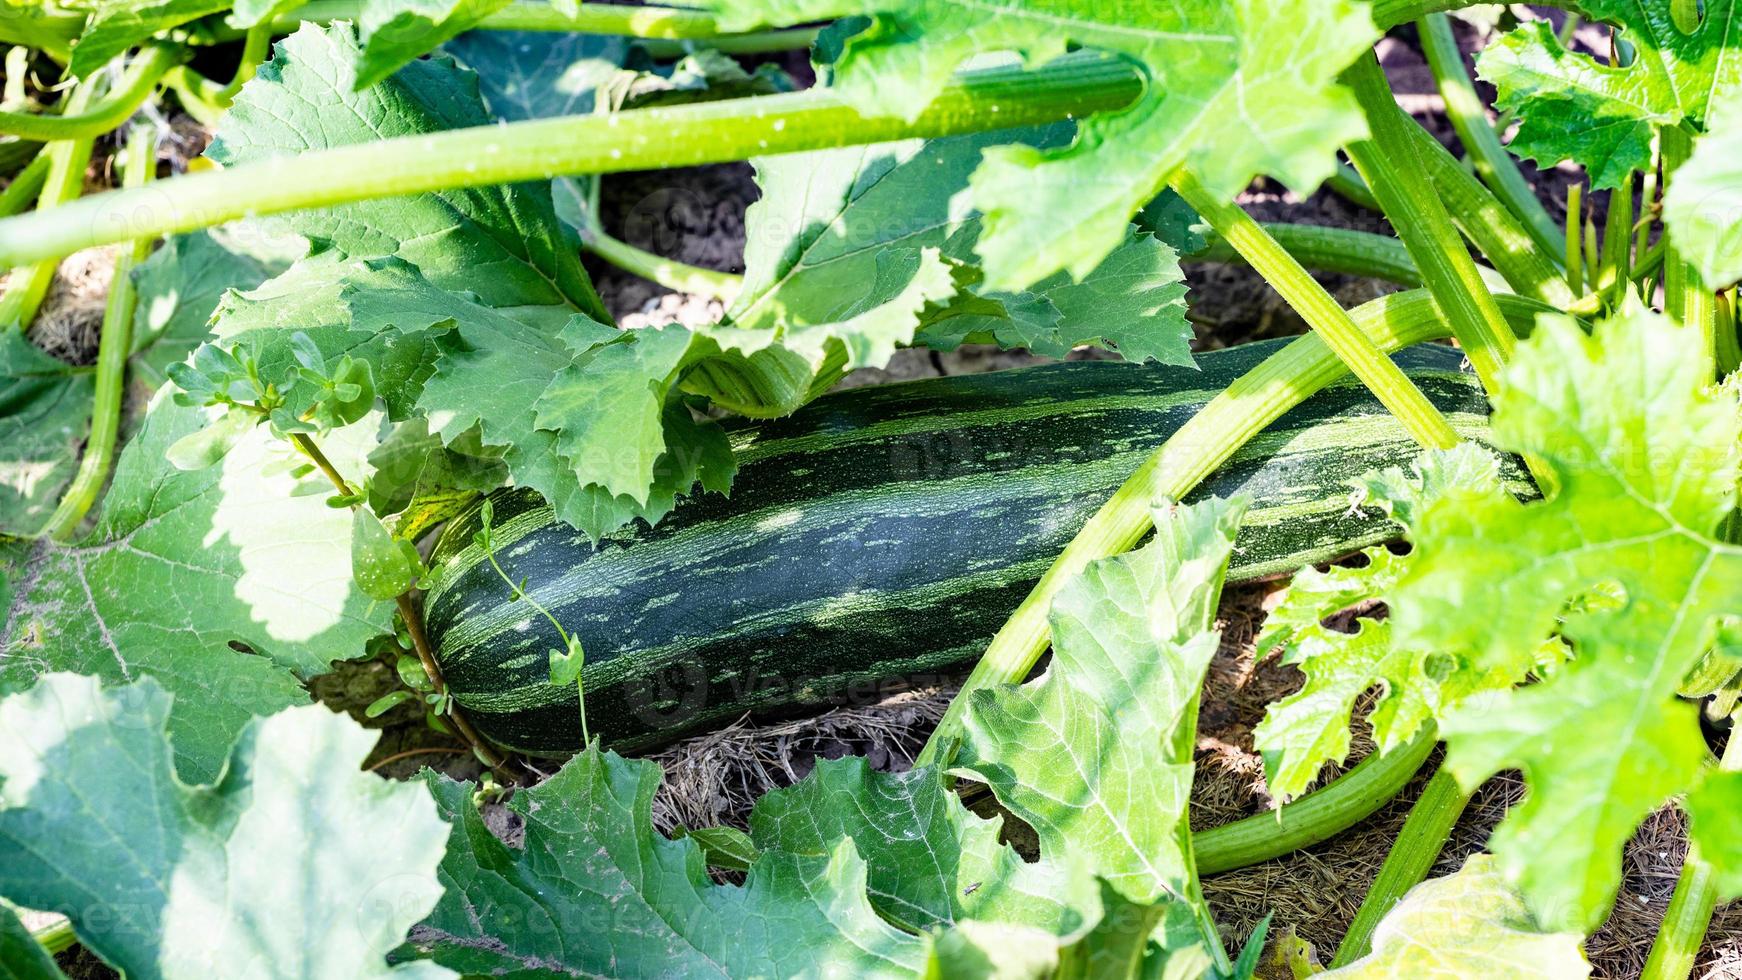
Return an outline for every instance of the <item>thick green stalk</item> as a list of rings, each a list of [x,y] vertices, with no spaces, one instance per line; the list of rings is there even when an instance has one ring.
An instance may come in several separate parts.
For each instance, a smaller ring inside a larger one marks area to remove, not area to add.
[[[122,77],[106,97],[94,105],[73,105],[70,99],[65,113],[57,115],[10,111],[0,112],[0,133],[38,141],[85,139],[107,133],[125,122],[150,96],[165,73],[177,64],[181,56],[177,47],[164,44],[151,44],[130,63]]]
[[[1374,211],[1380,210],[1380,205],[1358,173],[1348,164],[1339,162],[1333,174],[1326,182],[1326,186],[1339,196],[1356,205]]]
[[[0,217],[7,217],[20,213],[38,198],[51,168],[52,159],[49,154],[40,153],[15,176],[0,195]]]
[[[742,288],[743,276],[695,266],[662,257],[635,247],[593,228],[586,231],[582,237],[585,249],[619,269],[652,281],[675,291],[709,296],[729,302]]]
[[[1535,241],[1520,221],[1440,143],[1411,119],[1408,134],[1418,162],[1424,167],[1429,180],[1463,235],[1521,295],[1529,296],[1560,308],[1566,308],[1576,298],[1565,282],[1560,263],[1536,247]]]
[[[1576,294],[1581,295],[1586,292],[1587,283],[1583,263],[1583,253],[1580,241],[1580,220],[1582,213],[1582,184],[1574,183],[1568,186],[1564,237],[1566,262],[1566,276],[1569,288]]]
[[[1655,938],[1640,980],[1685,980],[1690,974],[1719,897],[1714,867],[1702,858],[1696,845],[1690,842],[1666,915]],[[1742,770],[1742,737],[1738,737],[1738,729],[1734,724],[1717,767],[1724,771]]]
[[[1239,206],[1208,193],[1189,173],[1183,171],[1171,182],[1174,190],[1289,303],[1336,354],[1422,445],[1431,448],[1450,448],[1459,438],[1440,412],[1319,283]]]
[[[131,275],[133,268],[150,254],[153,239],[139,239],[117,257],[100,333],[91,429],[78,470],[41,533],[56,540],[69,540],[97,499],[107,481],[119,433],[126,367],[131,347],[136,294]],[[135,188],[152,179],[155,163],[155,127],[139,126],[129,137],[122,185]]]
[[[56,955],[70,948],[78,941],[70,921],[64,920],[33,933],[33,937],[40,946],[51,955]]]
[[[83,138],[49,143],[42,152],[50,161],[38,199],[36,210],[0,221],[0,226],[32,219],[47,224],[65,223],[66,203],[79,195],[93,148],[92,138]],[[34,319],[52,283],[61,258],[77,248],[65,252],[49,251],[26,260],[12,262],[0,260],[0,267],[14,267],[4,295],[0,297],[0,329],[26,329]],[[89,105],[98,84],[97,79],[88,79],[77,86],[68,98],[69,111],[79,112]]]
[[[1609,191],[1606,221],[1603,239],[1602,265],[1597,286],[1604,293],[1615,291],[1632,277],[1632,260],[1633,192],[1630,179],[1626,185]]]
[[[241,218],[374,198],[581,174],[675,167],[742,159],[751,156],[1033,125],[1124,106],[1140,93],[1143,82],[1128,64],[1086,54],[1060,59],[1035,72],[1008,66],[961,74],[916,120],[863,116],[825,88],[750,98],[535,120],[392,138],[256,162],[163,181],[146,190],[108,192],[81,200],[54,217],[28,214],[0,221],[0,266],[36,261],[99,244],[194,230]]]
[[[1683,259],[1671,245],[1666,255],[1664,265],[1665,313],[1682,323],[1694,325],[1699,329],[1705,351],[1715,364],[1717,351],[1715,334],[1716,316],[1715,293],[1705,286],[1699,269]],[[1660,131],[1665,183],[1669,181],[1676,170],[1692,154],[1693,142],[1691,135],[1679,126],[1669,126]]]
[[[1443,765],[1430,780],[1415,803],[1336,952],[1330,967],[1339,967],[1367,955],[1374,929],[1404,895],[1428,875],[1470,799]]]
[[[268,26],[256,26],[248,31],[237,68],[230,82],[214,94],[214,102],[227,108],[244,85],[253,78],[269,54],[273,34]]]
[[[1344,80],[1351,85],[1369,124],[1371,138],[1352,143],[1346,151],[1380,201],[1385,212],[1413,256],[1425,284],[1439,306],[1485,387],[1491,393],[1498,391],[1500,371],[1516,345],[1516,338],[1484,283],[1444,203],[1424,173],[1409,132],[1419,126],[1398,106],[1376,57],[1368,53],[1343,73]]]
[[[1289,223],[1260,223],[1260,227],[1301,264],[1311,270],[1380,279],[1410,288],[1420,287],[1423,281],[1404,243],[1393,237],[1350,229]],[[1228,242],[1213,234],[1207,235],[1203,249],[1181,256],[1191,261],[1246,262]],[[1494,292],[1512,292],[1511,287],[1498,272],[1480,265],[1477,269]]]
[[[478,25],[479,29],[583,33],[666,39],[709,39],[721,35],[714,15],[704,11],[672,7],[619,5],[588,2],[580,3],[573,13],[562,12],[552,3],[516,0],[484,17]],[[277,19],[273,26],[280,34],[292,30],[302,21],[326,23],[335,20],[359,20],[364,4],[361,0],[315,0]]]
[[[695,50],[704,48],[735,55],[752,55],[806,49],[814,43],[821,28],[802,27],[737,34],[719,35],[703,39],[672,39],[658,38],[640,39],[638,46],[654,59],[666,60],[679,58]]]
[[[1199,874],[1207,876],[1241,868],[1319,843],[1362,820],[1395,797],[1429,757],[1437,743],[1433,731],[1418,734],[1414,740],[1386,754],[1373,753],[1332,782],[1285,805],[1273,813],[1262,813],[1193,834],[1193,847]]]
[[[1282,414],[1349,372],[1319,333],[1299,338],[1229,385],[1160,446],[1087,521],[996,635],[917,758],[921,763],[942,761],[937,757],[959,734],[968,691],[1021,682],[1049,644],[1047,616],[1058,589],[1093,561],[1130,550],[1151,528],[1150,502],[1157,497],[1179,500]],[[1418,290],[1381,297],[1349,312],[1352,319],[1380,349],[1389,352],[1417,343],[1446,336],[1447,329],[1428,293]],[[1523,297],[1501,296],[1500,307],[1516,327],[1528,331],[1537,314],[1553,308]]]
[[[1486,110],[1464,66],[1449,18],[1438,12],[1416,22],[1422,46],[1452,124],[1479,178],[1527,228],[1538,247],[1559,258],[1559,228],[1548,214],[1488,120]]]

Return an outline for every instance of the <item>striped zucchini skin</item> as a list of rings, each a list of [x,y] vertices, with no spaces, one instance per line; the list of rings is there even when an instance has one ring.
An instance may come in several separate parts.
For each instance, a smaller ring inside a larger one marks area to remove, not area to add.
[[[494,494],[497,559],[584,645],[589,726],[620,750],[644,749],[737,716],[881,697],[899,679],[945,674],[973,660],[1076,531],[1145,456],[1226,385],[1277,349],[1279,341],[1199,355],[1199,370],[1105,362],[1083,362],[869,387],[827,395],[786,419],[744,424],[732,433],[741,466],[730,497],[713,494],[687,500],[655,527],[622,532],[593,545],[526,490]],[[1367,470],[1411,461],[1418,448],[1372,396],[1351,380],[1317,394],[1245,447],[1195,493],[1252,496],[1229,576],[1249,580],[1328,559],[1395,535],[1395,525],[1349,506],[1350,480]],[[575,690],[548,683],[548,651],[561,646],[553,627],[512,593],[471,541],[479,520],[475,509],[453,521],[436,546],[425,622],[448,686],[480,732],[508,748],[532,754],[562,753],[581,746]],[[1398,354],[1398,361],[1461,432],[1485,435],[1487,401],[1453,349],[1424,345]]]

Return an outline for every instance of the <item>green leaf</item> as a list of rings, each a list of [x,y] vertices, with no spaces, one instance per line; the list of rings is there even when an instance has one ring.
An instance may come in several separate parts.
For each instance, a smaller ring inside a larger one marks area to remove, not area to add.
[[[362,89],[380,82],[408,63],[475,26],[490,14],[507,5],[510,0],[366,0],[362,6],[360,25],[364,45],[357,66],[354,88]]]
[[[27,692],[0,701],[0,731],[9,750],[0,756],[0,893],[24,906],[64,910],[83,944],[131,978],[260,974],[290,977],[442,977],[450,974],[427,963],[390,968],[384,956],[440,894],[436,876],[446,830],[421,788],[381,780],[358,769],[375,741],[371,734],[320,706],[307,706],[248,723],[227,759],[220,782],[191,786],[179,779],[166,735],[172,697],[151,679],[105,691],[96,678],[54,673]]]
[[[927,960],[924,975],[929,978],[978,977],[993,980],[1035,980],[1055,976],[1059,962],[1059,948],[1056,938],[1043,930],[1000,922],[983,922],[968,920],[937,933],[927,933]]]
[[[481,94],[492,116],[505,122],[591,113],[599,106],[600,89],[630,74],[620,67],[632,51],[627,37],[535,31],[472,30],[446,43],[444,50],[478,73]],[[551,185],[557,214],[574,232],[590,228],[597,219],[591,213],[597,177],[589,174],[556,177]]]
[[[961,63],[988,50],[1017,50],[1032,64],[1047,61],[1078,45],[1122,56],[1140,64],[1152,82],[1133,106],[1084,120],[1072,147],[1047,151],[1019,145],[992,150],[972,181],[971,202],[986,215],[986,230],[977,246],[993,289],[1021,289],[1063,270],[1084,278],[1126,238],[1129,220],[1184,166],[1215,194],[1231,198],[1258,174],[1269,174],[1305,194],[1334,172],[1336,148],[1366,133],[1353,96],[1335,81],[1339,73],[1378,38],[1365,6],[1348,0],[1156,4],[1135,10],[1083,0],[1018,0],[994,5],[920,4],[881,0],[870,4],[831,0],[712,0],[726,31],[767,23],[792,24],[867,13],[876,15],[868,30],[849,39],[834,66],[834,88],[866,114],[917,117]]]
[[[1697,140],[1692,156],[1676,170],[1663,199],[1664,220],[1678,255],[1698,268],[1708,286],[1719,290],[1742,279],[1742,84],[1737,84],[1729,91],[1714,97],[1715,105],[1705,135]]]
[[[94,386],[92,374],[81,372],[36,348],[19,329],[0,330],[0,532],[31,535],[40,530],[52,513],[78,466],[80,448],[88,433]]]
[[[1519,980],[1570,980],[1591,975],[1579,932],[1544,932],[1489,855],[1475,854],[1456,873],[1424,882],[1411,889],[1375,927],[1370,954],[1341,968],[1317,975],[1325,980],[1389,980],[1398,976],[1415,980],[1484,980],[1502,976]]]
[[[0,904],[0,980],[65,980],[65,976],[59,969],[54,960],[8,907]]]
[[[442,289],[475,293],[479,302],[492,307],[550,306],[578,310],[602,322],[608,318],[581,266],[576,249],[555,218],[547,184],[513,184],[385,198],[261,219],[263,228],[293,232],[355,259],[396,257],[415,267],[425,279]],[[488,124],[475,76],[443,57],[411,63],[384,83],[356,92],[353,62],[361,53],[354,32],[343,23],[324,28],[307,24],[275,46],[274,54],[230,108],[207,155],[224,166],[391,137]],[[492,152],[487,141],[477,152]]]
[[[737,871],[747,871],[755,860],[759,853],[747,834],[733,827],[718,826],[714,827],[692,829],[680,827],[674,831],[673,838],[691,838],[701,847],[709,867]]]
[[[379,601],[391,601],[415,586],[422,567],[415,546],[410,542],[396,539],[377,516],[366,509],[358,509],[353,514],[351,560],[354,580],[362,594]]]
[[[1282,663],[1297,665],[1307,677],[1301,690],[1272,704],[1252,735],[1263,755],[1269,792],[1286,801],[1306,791],[1326,762],[1344,762],[1350,747],[1351,714],[1359,697],[1376,686],[1380,689],[1367,718],[1380,754],[1400,748],[1447,709],[1479,691],[1504,689],[1524,678],[1502,669],[1479,669],[1453,654],[1397,645],[1390,622],[1360,616],[1349,633],[1328,628],[1323,620],[1364,603],[1386,602],[1411,561],[1380,546],[1362,552],[1368,563],[1359,567],[1333,566],[1324,571],[1308,568],[1297,572],[1276,608],[1268,616],[1255,645],[1261,654],[1280,647]],[[1503,493],[1498,460],[1485,449],[1467,442],[1447,451],[1427,453],[1409,475],[1395,469],[1356,481],[1394,517],[1411,516],[1454,488]],[[1559,655],[1558,643],[1543,653]]]
[[[258,415],[239,409],[232,409],[223,413],[219,419],[178,439],[165,450],[165,459],[175,468],[186,471],[196,471],[206,469],[221,462],[227,454],[256,428],[259,419]]]
[[[871,902],[884,917],[913,932],[939,928],[972,919],[996,921],[1039,929],[1049,937],[1081,934],[1097,919],[1101,903],[1088,869],[1049,859],[1030,865],[1001,840],[1002,820],[977,818],[964,807],[936,769],[926,767],[896,774],[874,772],[861,757],[821,761],[809,776],[789,789],[770,792],[757,801],[750,818],[751,838],[757,849],[826,856],[842,839],[851,839],[866,864]]]
[[[1543,317],[1504,375],[1491,425],[1496,444],[1541,459],[1559,490],[1541,502],[1521,503],[1498,489],[1447,494],[1423,508],[1413,527],[1414,557],[1391,606],[1399,644],[1469,656],[1476,667],[1522,676],[1555,632],[1571,641],[1576,657],[1542,684],[1469,698],[1443,720],[1449,767],[1467,789],[1500,769],[1521,768],[1531,791],[1489,840],[1500,866],[1550,928],[1591,929],[1604,919],[1620,880],[1620,849],[1644,815],[1693,784],[1707,755],[1694,707],[1675,696],[1682,679],[1709,648],[1716,618],[1735,611],[1742,584],[1742,550],[1713,536],[1737,500],[1737,448],[1742,420],[1735,398],[1706,388],[1712,369],[1693,332],[1634,304],[1587,333],[1569,317]]]
[[[168,366],[184,361],[210,334],[209,323],[226,291],[252,289],[285,268],[295,256],[283,254],[301,239],[259,236],[247,225],[174,236],[135,269],[134,277],[137,299],[129,374],[151,391],[166,382]]]
[[[319,496],[292,496],[298,481],[286,471],[299,459],[258,426],[216,466],[187,473],[165,465],[167,447],[206,424],[205,412],[159,397],[117,461],[113,481],[95,530],[75,548],[42,547],[32,554],[0,646],[0,694],[30,686],[44,673],[71,669],[120,685],[150,676],[177,698],[169,724],[182,774],[189,780],[213,780],[248,718],[308,701],[298,677],[323,673],[332,661],[358,656],[369,637],[390,631],[390,607],[372,603],[355,588],[350,576],[350,514],[327,508]],[[379,417],[333,433],[321,445],[337,467],[352,480],[364,475],[363,455],[373,444]]]
[[[83,78],[101,69],[115,57],[160,33],[229,8],[229,0],[97,0],[89,4],[75,3],[70,6],[89,8],[92,14],[82,34],[73,44],[68,70],[71,75]]]
[[[1033,827],[1048,858],[1095,871],[1125,899],[1143,906],[1193,889],[1186,812],[1192,777],[1198,691],[1220,637],[1211,624],[1244,503],[1215,500],[1156,514],[1153,542],[1138,551],[1093,563],[1060,591],[1049,616],[1054,654],[1046,674],[1028,685],[975,693],[967,717],[968,736],[956,763],[980,775],[1006,807]]]
[[[1147,235],[1127,231],[1124,242],[1080,284],[1061,272],[1019,293],[985,289],[973,249],[983,230],[983,217],[964,202],[968,179],[988,146],[1016,138],[1037,146],[1055,147],[1070,140],[1071,126],[911,141],[755,159],[762,196],[746,213],[746,282],[727,314],[737,326],[814,328],[841,319],[847,303],[855,310],[896,300],[907,282],[892,278],[883,292],[867,296],[866,284],[878,281],[892,251],[910,255],[932,247],[956,270],[950,291],[915,312],[916,333],[900,341],[950,349],[972,338],[1060,357],[1081,343],[1110,343],[1135,362],[1150,357],[1171,364],[1190,364],[1191,329],[1185,318],[1185,287],[1172,249]]]
[[[1580,4],[1581,13],[1621,28],[1619,40],[1634,51],[1630,64],[1617,68],[1563,48],[1548,21],[1530,21],[1504,35],[1477,58],[1478,75],[1498,88],[1497,108],[1518,112],[1521,124],[1510,146],[1513,152],[1548,167],[1570,159],[1586,167],[1594,188],[1620,188],[1632,171],[1649,169],[1654,136],[1661,127],[1705,123],[1718,89],[1742,82],[1742,28],[1736,0],[1710,0],[1702,5],[1704,14],[1696,30],[1684,34],[1675,24],[1670,11],[1676,0],[1586,0]]]
[[[661,774],[656,764],[589,749],[571,759],[553,779],[514,796],[505,807],[525,825],[523,842],[514,847],[495,838],[470,800],[471,786],[430,775],[429,786],[453,828],[440,876],[448,890],[415,935],[415,943],[442,964],[467,974],[512,971],[521,976],[604,975],[788,976],[830,973],[858,977],[911,976],[922,964],[925,942],[880,920],[865,897],[866,865],[845,840],[822,856],[765,852],[754,862],[742,887],[716,884],[708,879],[701,849],[692,839],[668,840],[651,829],[651,802]],[[570,923],[598,923],[576,931]]]
[[[503,462],[487,454],[477,433],[463,434],[446,446],[438,435],[429,433],[426,419],[417,418],[396,425],[369,454],[368,461],[374,472],[367,488],[369,508],[380,516],[401,513],[416,499],[453,491],[486,492],[504,484],[507,473]]]
[[[627,37],[536,31],[473,30],[448,41],[443,49],[477,73],[480,92],[491,115],[506,122],[594,112],[598,88],[616,78],[631,48]]]

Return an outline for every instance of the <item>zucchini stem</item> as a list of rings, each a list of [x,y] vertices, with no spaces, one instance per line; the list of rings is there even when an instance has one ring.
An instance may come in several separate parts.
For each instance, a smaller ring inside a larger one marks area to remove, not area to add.
[[[91,138],[112,131],[126,121],[150,97],[165,74],[181,60],[180,49],[167,44],[154,43],[146,47],[141,55],[129,63],[123,75],[106,97],[95,104],[87,102],[76,104],[69,98],[64,114],[54,115],[16,111],[0,111],[0,133],[36,141],[61,141]]]
[[[1419,19],[1417,26],[1422,46],[1451,122],[1479,178],[1523,224],[1539,248],[1558,259],[1564,259],[1559,229],[1542,205],[1488,120],[1486,110],[1467,72],[1448,17],[1440,12]]]
[[[1394,237],[1350,229],[1302,224],[1260,222],[1260,227],[1302,265],[1309,269],[1379,279],[1409,288],[1418,288],[1423,285],[1420,273],[1404,244]],[[1183,260],[1245,263],[1245,258],[1223,239],[1212,232],[1206,235],[1203,249],[1180,256]],[[1498,272],[1486,266],[1478,266],[1477,271],[1492,290],[1499,293],[1513,292],[1512,288]]]
[[[1325,343],[1405,426],[1415,440],[1428,448],[1450,448],[1459,438],[1441,413],[1309,273],[1239,206],[1210,194],[1188,172],[1182,171],[1172,181],[1173,189],[1301,315]]]
[[[1664,919],[1654,940],[1641,976],[1643,980],[1684,980],[1689,976],[1709,925],[1719,896],[1714,867],[1702,858],[1696,845],[1690,842],[1679,877]],[[1732,728],[1718,765],[1720,771],[1736,771],[1742,768],[1742,742],[1732,717]]]
[[[742,288],[743,279],[741,275],[704,268],[665,258],[638,248],[607,234],[595,224],[583,230],[582,237],[585,250],[620,270],[636,275],[678,292],[702,295],[730,302]]]
[[[1128,105],[1144,84],[1131,65],[1086,53],[1063,57],[1034,72],[1010,65],[962,73],[914,120],[864,116],[826,88],[764,96],[488,125],[405,136],[268,159],[163,181],[148,190],[113,190],[72,204],[55,216],[24,214],[0,221],[0,267],[35,262],[99,244],[194,230],[241,218],[447,189],[547,179],[557,175],[667,168],[743,159],[753,156],[1035,125]]]
[[[1370,948],[1373,931],[1403,896],[1430,872],[1457,821],[1468,805],[1470,796],[1464,792],[1450,772],[1442,765],[1434,774],[1415,803],[1339,946],[1331,965],[1333,969],[1365,956]]]
[[[1437,745],[1434,732],[1424,731],[1409,743],[1390,752],[1372,754],[1324,786],[1284,805],[1274,812],[1259,814],[1193,834],[1193,846],[1199,874],[1206,876],[1241,868],[1319,843],[1362,820],[1394,798],[1421,767]]]
[[[1718,347],[1716,337],[1716,303],[1714,291],[1706,288],[1699,270],[1680,255],[1671,243],[1664,260],[1663,285],[1665,292],[1665,313],[1685,325],[1695,325],[1699,331],[1704,351],[1716,374]],[[1667,126],[1660,132],[1665,183],[1691,155],[1693,147],[1692,135],[1679,126]]]
[[[65,219],[60,216],[82,189],[84,177],[93,151],[93,137],[81,137],[49,143],[41,153],[50,160],[37,201],[37,210],[2,220],[0,224],[34,218],[51,225]],[[0,329],[29,329],[53,281],[62,257],[78,249],[74,248],[64,252],[49,250],[28,260],[13,262],[0,261],[0,268],[14,266],[4,294],[0,299]],[[94,98],[98,81],[94,78],[80,83],[68,98],[68,110],[76,114],[84,110]]]
[[[1419,127],[1397,104],[1377,58],[1369,52],[1344,71],[1343,79],[1351,86],[1369,124],[1371,138],[1353,143],[1345,150],[1372,189],[1413,258],[1428,289],[1436,300],[1488,393],[1498,391],[1500,371],[1516,346],[1516,338],[1483,282],[1445,205],[1424,173],[1409,132]]]
[[[150,254],[154,239],[139,239],[117,256],[100,331],[91,427],[78,470],[41,533],[60,542],[71,537],[94,504],[108,478],[118,438],[127,362],[131,351],[136,295],[131,275],[133,268]],[[156,130],[152,125],[135,126],[127,142],[122,186],[143,186],[154,175]]]

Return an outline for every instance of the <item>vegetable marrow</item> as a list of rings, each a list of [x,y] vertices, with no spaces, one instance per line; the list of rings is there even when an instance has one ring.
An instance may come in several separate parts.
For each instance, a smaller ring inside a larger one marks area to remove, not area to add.
[[[1149,452],[1226,385],[1278,348],[1268,341],[1199,356],[1200,370],[1106,362],[1083,362],[867,387],[830,394],[785,419],[740,424],[731,435],[741,466],[730,497],[710,493],[687,500],[655,527],[626,530],[594,544],[558,519],[535,493],[510,489],[493,495],[495,553],[504,570],[583,643],[588,717],[593,730],[621,750],[647,749],[709,724],[833,703],[871,701],[918,679],[944,676],[973,660],[1072,535]],[[1317,394],[1239,452],[1197,492],[1252,497],[1228,577],[1248,580],[1327,560],[1395,535],[1394,524],[1350,505],[1350,479],[1369,469],[1408,463],[1419,448],[1373,397],[1351,379]],[[481,732],[507,748],[536,755],[577,750],[581,739],[575,687],[549,684],[549,651],[563,647],[550,624],[513,594],[473,541],[478,510],[455,518],[436,546],[425,623],[449,689]],[[1397,360],[1461,432],[1485,435],[1486,400],[1455,349],[1424,345],[1399,353]]]

